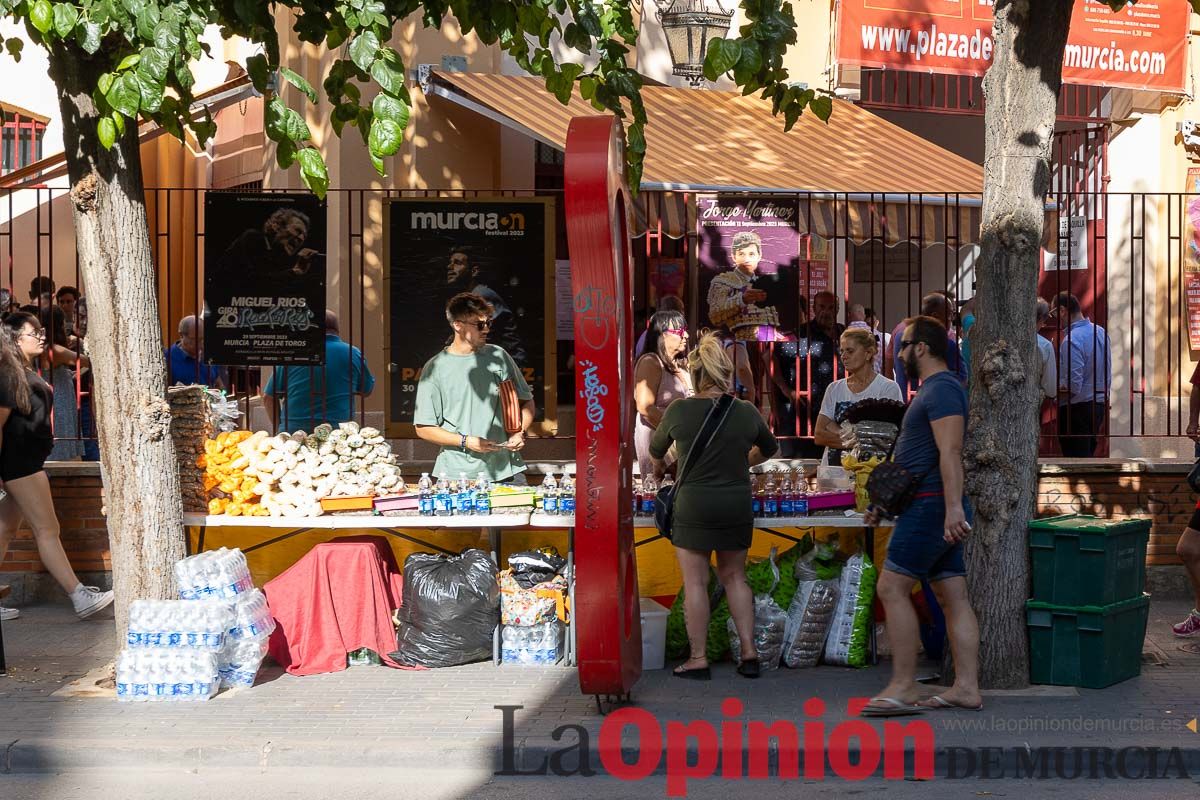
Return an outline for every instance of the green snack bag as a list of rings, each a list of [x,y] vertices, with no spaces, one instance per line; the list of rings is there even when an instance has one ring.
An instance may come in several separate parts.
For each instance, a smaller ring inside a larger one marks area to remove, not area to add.
[[[825,663],[859,667],[866,666],[870,627],[873,623],[873,603],[875,592],[876,570],[869,558],[862,554],[857,554],[849,559],[842,571],[839,587],[840,594],[827,639],[824,656]]]

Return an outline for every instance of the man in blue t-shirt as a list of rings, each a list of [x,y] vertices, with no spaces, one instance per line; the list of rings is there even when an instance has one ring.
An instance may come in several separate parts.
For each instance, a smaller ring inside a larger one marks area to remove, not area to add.
[[[185,384],[200,384],[219,389],[227,387],[221,367],[199,362],[199,350],[202,337],[202,324],[193,314],[181,318],[178,328],[179,339],[167,349],[166,356],[168,371],[168,385]]]
[[[338,317],[328,309],[325,314],[325,366],[292,366],[275,368],[263,391],[265,408],[280,432],[311,431],[322,422],[335,424],[352,420],[355,414],[354,394],[369,396],[374,389],[375,381],[360,350],[340,338]],[[282,409],[276,409],[276,397],[282,399]]]
[[[957,375],[947,370],[948,339],[945,326],[933,317],[921,316],[910,320],[895,347],[908,375],[919,378],[921,386],[905,415],[895,450],[895,461],[920,480],[914,502],[898,517],[876,589],[885,609],[893,661],[893,676],[888,686],[863,709],[863,716],[895,716],[945,708],[979,708],[982,703],[978,687],[978,623],[968,598],[963,543],[970,530],[971,511],[963,492],[962,449],[968,409],[967,395]],[[946,625],[955,665],[955,684],[948,690],[918,704],[919,688],[915,678],[919,639],[918,620],[911,602],[912,589],[918,580],[928,580],[946,617]],[[878,514],[872,508],[865,517],[869,526],[878,523]]]

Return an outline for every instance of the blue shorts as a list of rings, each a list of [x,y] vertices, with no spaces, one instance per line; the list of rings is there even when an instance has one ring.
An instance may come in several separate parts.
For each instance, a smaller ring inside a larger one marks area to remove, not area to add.
[[[941,495],[916,499],[898,518],[889,542],[884,568],[917,579],[926,579],[932,582],[966,575],[962,543],[948,544],[944,538],[945,503]],[[964,510],[968,522],[973,522],[973,514],[969,504],[964,497]]]

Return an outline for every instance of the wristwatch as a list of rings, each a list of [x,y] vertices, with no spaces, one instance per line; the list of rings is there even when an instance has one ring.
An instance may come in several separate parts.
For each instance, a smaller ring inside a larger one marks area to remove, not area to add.
[[[468,438],[466,434],[460,433],[460,448],[465,451],[467,448],[467,440]]]

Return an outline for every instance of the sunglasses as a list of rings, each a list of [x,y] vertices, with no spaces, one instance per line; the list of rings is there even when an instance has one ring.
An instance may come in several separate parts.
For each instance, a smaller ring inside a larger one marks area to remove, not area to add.
[[[664,333],[668,334],[672,334],[682,338],[687,335],[687,328],[679,328],[677,329],[664,329]]]
[[[916,344],[921,343],[917,340],[900,340],[900,350],[902,351],[907,348]]]
[[[492,324],[491,321],[472,321],[460,320],[461,323],[465,325],[473,325],[481,332],[489,330]]]

